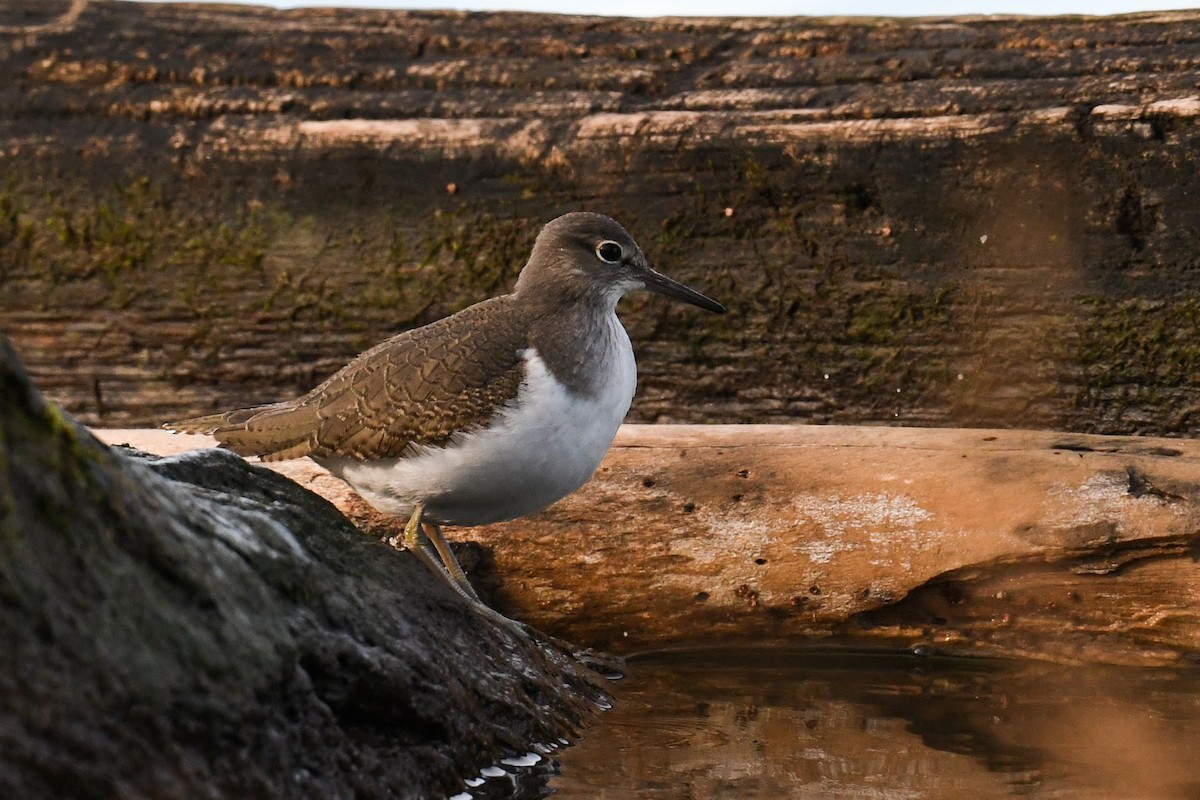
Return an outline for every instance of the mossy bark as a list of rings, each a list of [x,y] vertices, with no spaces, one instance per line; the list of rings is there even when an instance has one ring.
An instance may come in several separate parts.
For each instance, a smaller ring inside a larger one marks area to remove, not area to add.
[[[728,303],[732,313],[717,321],[653,299],[630,298],[623,313],[639,357],[641,382],[634,420],[705,422],[869,422],[1036,427],[1110,433],[1191,434],[1198,401],[1190,294],[1196,288],[1195,217],[1200,15],[1191,11],[1103,18],[914,20],[643,20],[439,12],[291,11],[94,2],[0,5],[10,30],[0,50],[0,175],[0,318],[43,388],[89,424],[138,425],[297,394],[383,337],[510,288],[540,224],[563,211],[587,207],[625,221],[657,265]]]

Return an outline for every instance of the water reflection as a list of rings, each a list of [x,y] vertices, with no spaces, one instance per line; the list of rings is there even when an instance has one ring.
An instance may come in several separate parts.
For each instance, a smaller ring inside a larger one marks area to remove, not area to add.
[[[560,752],[559,774],[550,777],[548,792],[557,800],[576,798],[836,798],[1084,797],[1195,798],[1200,792],[1200,673],[989,662],[810,651],[806,653],[737,653],[661,656],[633,661],[628,679],[616,686],[617,703],[575,746]]]

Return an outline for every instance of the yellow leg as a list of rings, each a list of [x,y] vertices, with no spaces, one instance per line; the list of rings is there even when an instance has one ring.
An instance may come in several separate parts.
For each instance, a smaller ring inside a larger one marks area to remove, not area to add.
[[[404,549],[412,552],[427,566],[437,567],[437,562],[426,539],[422,535],[422,522],[424,507],[418,503],[405,527],[403,538],[399,544]],[[397,543],[393,537],[391,542],[395,547]],[[434,570],[441,573],[440,567]]]
[[[481,614],[496,623],[504,626],[523,636],[527,636],[528,632],[523,624],[508,618],[488,606],[480,600],[469,583],[441,534],[440,529],[434,523],[430,523],[436,532],[436,540],[424,533],[423,523],[424,505],[417,504],[405,528],[402,544],[405,550],[412,552],[425,567],[442,578],[461,596],[468,601]],[[458,576],[451,572],[451,563]]]
[[[482,602],[473,588],[444,537],[438,524],[431,522],[424,522],[423,530],[440,557],[445,568],[449,575],[461,588],[465,593],[478,602]]]
[[[402,543],[403,548],[413,554],[430,571],[442,578],[461,595],[474,603],[481,603],[471,590],[469,594],[440,562],[437,551],[431,546],[428,539],[423,533],[422,521],[424,510],[423,505],[419,504],[414,507],[413,513],[405,527]],[[397,544],[393,538],[392,545]]]
[[[499,626],[505,627],[521,638],[530,639],[533,631],[522,623],[504,616],[480,600],[470,584],[444,538],[438,525],[432,522],[426,523],[423,518],[424,506],[418,503],[405,527],[402,541],[398,541],[399,537],[394,537],[388,541],[395,547],[399,546],[415,555],[427,569],[441,577],[481,615]],[[622,676],[624,671],[620,661],[604,656],[597,656],[589,650],[580,651],[568,643],[540,634],[535,636],[547,640],[567,652],[572,652],[593,670],[612,680]],[[433,531],[432,535],[425,529],[425,524]]]

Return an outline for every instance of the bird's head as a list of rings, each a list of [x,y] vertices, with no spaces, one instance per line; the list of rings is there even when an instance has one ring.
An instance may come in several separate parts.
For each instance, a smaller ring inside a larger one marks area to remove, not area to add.
[[[516,286],[517,294],[533,292],[591,301],[612,308],[626,292],[643,289],[687,302],[713,312],[725,313],[725,307],[712,299],[654,270],[639,246],[619,223],[605,215],[575,211],[559,217],[547,224],[538,235],[529,260],[519,276]]]

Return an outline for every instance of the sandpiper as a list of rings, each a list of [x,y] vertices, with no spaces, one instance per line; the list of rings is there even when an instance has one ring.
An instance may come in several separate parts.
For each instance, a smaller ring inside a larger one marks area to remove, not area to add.
[[[655,271],[631,236],[614,219],[595,213],[568,213],[544,226],[512,293],[489,299],[431,324],[393,336],[360,356],[308,393],[295,399],[171,423],[163,427],[186,433],[208,433],[236,453],[269,461],[309,457],[349,484],[370,504],[384,513],[408,517],[403,544],[472,601],[480,602],[441,534],[440,525],[472,526],[511,519],[536,512],[581,487],[594,473],[630,407],[636,384],[636,366],[630,341],[614,310],[625,292],[644,288],[721,314],[723,305]]]

